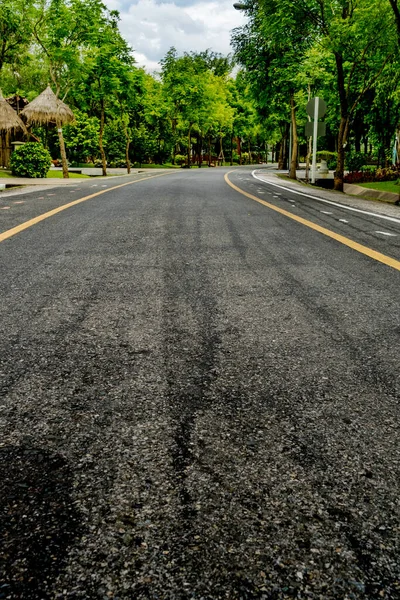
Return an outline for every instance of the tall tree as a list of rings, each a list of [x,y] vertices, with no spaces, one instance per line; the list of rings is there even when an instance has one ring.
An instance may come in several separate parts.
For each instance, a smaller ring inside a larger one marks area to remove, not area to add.
[[[340,110],[340,118],[337,139],[338,160],[335,177],[335,189],[343,190],[345,150],[348,138],[350,122],[358,106],[369,90],[373,88],[384,72],[386,64],[392,60],[394,53],[394,32],[392,15],[387,11],[382,11],[376,0],[360,0],[354,1],[332,0],[254,0],[248,10],[257,26],[259,39],[263,39],[263,30],[276,34],[280,32],[286,38],[285,29],[299,41],[303,38],[303,43],[307,45],[311,43],[333,55],[336,83],[336,89]],[[261,47],[264,54],[270,55],[270,47],[267,35],[267,50],[264,43]],[[264,61],[258,71],[263,73],[266,67]],[[279,77],[279,56],[277,56],[277,73]],[[285,62],[287,51],[282,54],[282,61]]]
[[[80,68],[82,51],[93,43],[95,34],[101,24],[104,7],[100,0],[41,0],[35,6],[36,10],[33,16],[32,27],[35,39],[42,52],[49,71],[49,75],[54,87],[57,98],[62,96],[64,100],[70,89],[80,79]],[[64,177],[68,178],[68,167],[62,129],[60,124],[57,125]]]
[[[82,76],[78,97],[84,106],[99,117],[100,122],[99,139],[99,146],[102,163],[103,176],[107,174],[107,168],[106,155],[104,147],[104,132],[106,119],[112,110],[121,112],[121,101],[122,103],[122,114],[125,115],[125,104],[122,100],[123,94],[130,94],[129,86],[132,81],[130,74],[134,61],[129,45],[122,37],[118,28],[119,14],[113,10],[105,18],[95,37],[95,45],[86,53],[82,67]],[[127,126],[127,122],[123,116],[122,127]],[[129,151],[129,132],[125,131],[128,137],[127,142]]]
[[[14,64],[26,50],[32,38],[31,16],[33,0],[2,0],[0,3],[0,74],[5,64]]]

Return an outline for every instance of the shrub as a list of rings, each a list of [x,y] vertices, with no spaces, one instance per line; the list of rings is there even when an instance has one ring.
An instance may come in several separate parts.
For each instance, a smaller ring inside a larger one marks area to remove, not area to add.
[[[360,171],[351,171],[349,174],[344,177],[344,182],[350,184],[356,184],[364,183],[365,181],[364,173]]]
[[[117,160],[109,161],[111,162],[107,165],[111,168],[126,168],[127,166],[126,161],[122,159],[115,159]]]
[[[373,170],[368,167],[363,167],[362,171],[354,171],[349,173],[343,180],[347,183],[363,183],[377,181],[375,182],[392,181],[397,181],[400,177],[400,165],[396,165],[391,168],[385,168],[373,169]]]
[[[337,152],[327,151],[318,151],[317,154],[317,161],[323,160],[327,160],[327,165],[329,170],[335,169],[337,165]]]
[[[360,152],[355,152],[351,151],[346,154],[345,162],[347,167],[350,172],[359,172],[367,161],[367,157],[364,153]]]
[[[41,143],[33,142],[29,142],[21,146],[12,153],[10,160],[10,166],[13,175],[21,177],[40,178],[45,178],[51,166],[51,154],[45,149]]]
[[[175,157],[175,163],[178,164],[182,165],[186,161],[187,157],[181,154],[176,154]]]

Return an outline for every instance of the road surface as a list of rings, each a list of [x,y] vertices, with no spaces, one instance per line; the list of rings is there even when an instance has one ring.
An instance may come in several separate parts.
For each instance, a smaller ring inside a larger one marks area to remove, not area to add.
[[[400,221],[380,218],[303,197],[253,178],[250,169],[238,168],[228,175],[234,190],[223,177],[230,169],[178,170],[117,179],[78,182],[75,186],[0,198],[1,340],[0,387],[0,598],[203,600],[400,598],[400,425],[399,421],[400,303]],[[35,223],[32,219],[68,204],[72,205]]]

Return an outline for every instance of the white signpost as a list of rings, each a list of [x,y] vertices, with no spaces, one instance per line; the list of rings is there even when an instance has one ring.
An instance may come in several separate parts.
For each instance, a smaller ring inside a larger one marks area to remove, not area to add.
[[[316,164],[317,142],[318,136],[323,136],[326,132],[326,127],[325,123],[319,123],[319,119],[323,117],[326,113],[327,107],[326,103],[322,98],[316,97],[308,102],[306,109],[308,114],[312,119],[314,120],[306,124],[306,135],[308,136],[312,135],[313,139],[312,177],[312,183],[315,183],[316,179]]]

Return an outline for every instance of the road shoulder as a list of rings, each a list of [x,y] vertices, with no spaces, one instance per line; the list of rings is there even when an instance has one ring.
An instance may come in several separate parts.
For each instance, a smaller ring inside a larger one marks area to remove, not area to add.
[[[303,184],[289,179],[284,180],[279,177],[279,173],[273,171],[269,169],[261,169],[254,170],[257,177],[268,183],[272,183],[294,191],[306,194],[310,197],[321,198],[333,202],[354,208],[396,218],[400,218],[400,207],[382,202],[374,199],[368,200],[331,190],[326,190],[309,186]]]

